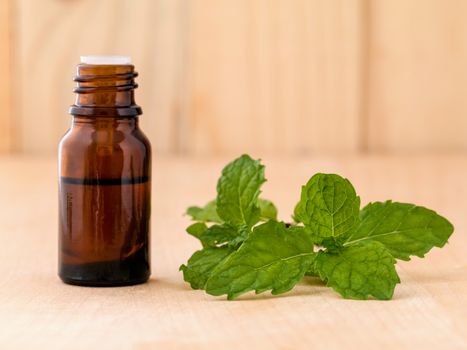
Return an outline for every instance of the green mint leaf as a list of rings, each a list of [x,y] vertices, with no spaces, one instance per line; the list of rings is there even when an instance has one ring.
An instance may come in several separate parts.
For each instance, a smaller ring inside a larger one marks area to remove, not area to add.
[[[206,230],[201,234],[199,238],[205,246],[213,246],[229,242],[236,238],[241,233],[236,227],[225,224],[220,225],[213,225]]]
[[[201,236],[208,228],[206,224],[202,222],[197,222],[193,224],[186,228],[186,232],[195,237],[196,238],[201,240]],[[203,244],[203,248],[205,245],[206,244]]]
[[[215,247],[205,248],[196,252],[191,256],[186,265],[181,265],[179,270],[183,272],[184,280],[189,283],[193,289],[203,289],[213,269],[229,256],[234,250],[226,245],[221,247]]]
[[[316,269],[315,265],[314,260],[318,255],[319,254],[315,254],[314,258],[307,271],[305,272],[305,276],[318,277],[320,277],[319,273]]]
[[[214,200],[207,203],[204,207],[192,206],[187,209],[187,215],[191,216],[194,221],[207,222],[222,223],[222,221],[217,213],[216,206],[216,201]]]
[[[212,295],[220,295],[227,294],[228,299],[233,299],[242,294],[254,290],[257,294],[271,289],[273,295],[289,291],[301,280],[311,263],[314,255],[313,250],[313,244],[308,233],[302,228],[287,229],[284,223],[270,221],[256,227],[236,252],[232,253],[229,257],[213,271],[206,284],[206,292]]]
[[[405,260],[410,260],[411,254],[422,258],[433,246],[440,247],[444,246],[454,230],[453,226],[448,220],[429,209],[411,204],[387,201],[371,203],[362,209],[360,216],[361,220],[359,227],[347,238],[345,245],[351,245],[358,242],[369,241],[376,241],[382,243],[386,248],[395,258]]]
[[[252,226],[259,221],[260,211],[257,202],[261,185],[266,181],[264,177],[264,167],[259,161],[253,160],[249,155],[244,155],[228,164],[223,170],[217,185],[217,213],[222,220],[232,225],[238,225],[245,224]]]
[[[380,242],[361,242],[351,246],[341,248],[339,252],[335,253],[320,251],[315,258],[315,270],[319,272],[320,277],[331,287],[339,293],[345,298],[356,299],[367,299],[370,295],[381,300],[387,300],[392,298],[396,284],[400,282],[394,265],[396,261]]]
[[[260,220],[265,221],[272,219],[270,220],[277,220],[277,210],[276,206],[270,201],[265,199],[258,198],[258,204],[260,211]]]
[[[222,219],[217,215],[216,200],[212,200],[203,207],[193,206],[188,208],[186,213],[191,216],[193,220],[205,223],[205,222],[222,223]],[[277,220],[277,209],[275,205],[269,200],[258,198],[257,205],[260,210],[260,221],[266,221],[272,219]]]
[[[295,209],[294,218],[296,221],[301,222],[310,229],[314,236],[317,243],[322,243],[324,239],[329,238],[335,239],[339,241],[343,236],[350,232],[358,225],[359,217],[360,198],[356,194],[355,190],[350,182],[346,179],[334,174],[316,174],[310,179],[306,185],[302,187],[301,198]]]
[[[236,250],[237,250],[242,243],[248,238],[250,233],[251,233],[251,228],[247,225],[238,225],[237,228],[238,236],[231,240],[228,244]]]

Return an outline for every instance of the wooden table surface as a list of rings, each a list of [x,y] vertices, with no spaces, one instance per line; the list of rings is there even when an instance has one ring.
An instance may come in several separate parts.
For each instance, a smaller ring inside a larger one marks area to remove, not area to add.
[[[363,202],[390,199],[417,203],[434,209],[451,220],[457,229],[446,248],[432,250],[425,259],[414,258],[411,262],[398,262],[397,267],[402,281],[391,301],[362,301],[344,300],[333,291],[312,278],[307,279],[291,292],[280,296],[246,294],[234,302],[192,290],[184,282],[178,268],[199,245],[183,231],[190,221],[183,214],[186,207],[193,204],[203,204],[215,195],[215,183],[222,167],[229,158],[156,158],[154,164],[152,230],[152,277],[147,284],[131,287],[109,288],[89,288],[64,285],[57,277],[57,209],[56,162],[52,158],[0,157],[0,349],[126,349],[267,348],[290,349],[467,349],[467,156],[393,156],[280,158],[263,156],[268,180],[264,187],[264,196],[277,202],[281,219],[287,220],[299,196],[300,186],[315,172],[336,172],[351,179]]]

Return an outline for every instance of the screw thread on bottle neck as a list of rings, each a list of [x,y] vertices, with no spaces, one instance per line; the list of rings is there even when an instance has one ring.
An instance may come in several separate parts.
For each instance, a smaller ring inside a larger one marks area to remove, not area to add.
[[[134,89],[138,87],[134,80],[138,73],[134,71],[134,66],[129,64],[118,65],[90,64],[79,64],[77,67],[77,74],[74,80],[77,83],[74,92],[77,94],[75,104],[70,107],[70,114],[75,115],[94,117],[133,117],[142,113],[141,108],[136,105],[134,98]]]

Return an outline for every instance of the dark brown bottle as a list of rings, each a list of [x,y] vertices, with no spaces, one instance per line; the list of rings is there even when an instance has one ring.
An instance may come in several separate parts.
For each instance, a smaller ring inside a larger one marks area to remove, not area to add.
[[[75,104],[71,106],[72,125],[59,144],[59,276],[65,283],[90,286],[114,286],[138,284],[147,281],[150,275],[149,233],[150,229],[151,155],[150,143],[138,126],[138,117],[142,112],[140,107],[135,104],[134,95],[136,73],[132,64],[78,64],[76,78],[77,86],[74,91],[77,95]]]

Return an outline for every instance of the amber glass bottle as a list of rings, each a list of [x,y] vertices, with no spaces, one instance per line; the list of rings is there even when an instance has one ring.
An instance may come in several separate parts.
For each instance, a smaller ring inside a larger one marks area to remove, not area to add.
[[[107,62],[104,57],[99,64],[82,63],[78,65],[76,78],[77,86],[74,91],[77,95],[75,104],[71,106],[72,125],[59,144],[59,276],[66,283],[91,286],[114,286],[136,284],[146,282],[150,275],[149,240],[151,173],[151,154],[150,143],[138,126],[138,116],[142,113],[140,107],[135,104],[134,95],[136,73],[132,64],[113,59]]]

